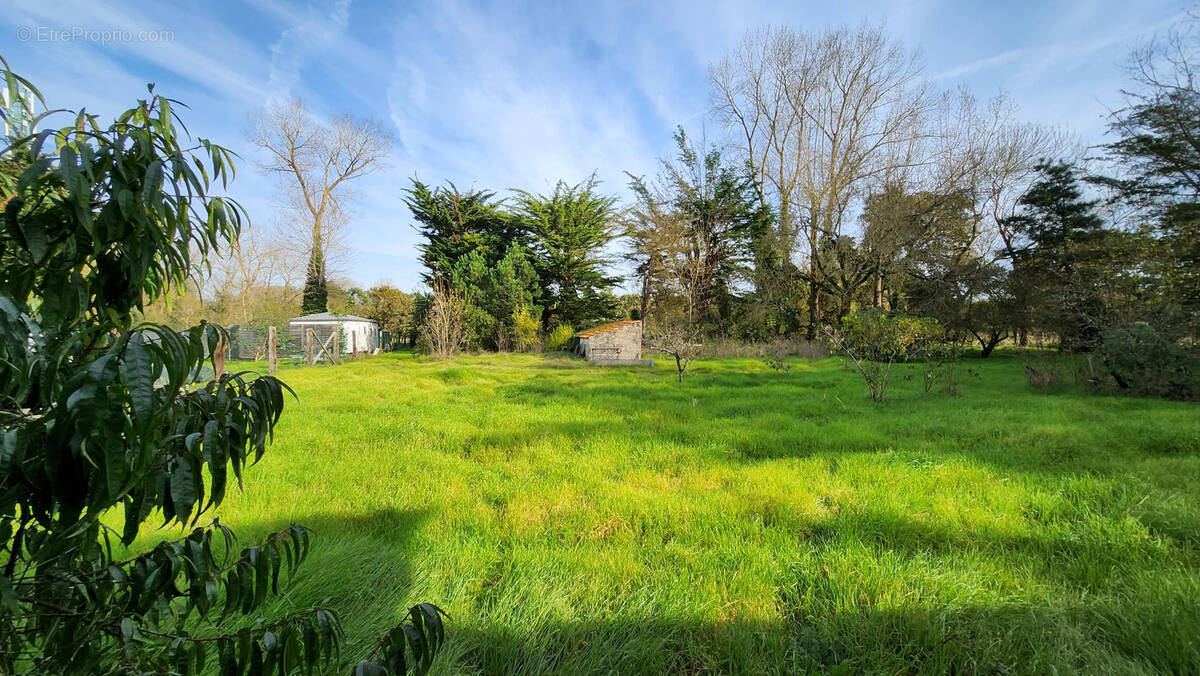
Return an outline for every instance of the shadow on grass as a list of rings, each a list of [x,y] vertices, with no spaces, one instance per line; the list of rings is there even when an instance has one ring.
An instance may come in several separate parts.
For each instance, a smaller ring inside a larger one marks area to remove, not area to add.
[[[652,617],[620,617],[600,622],[556,622],[484,627],[474,618],[452,629],[440,671],[497,674],[744,674],[905,673],[920,674],[1091,673],[1132,672],[1195,673],[1200,661],[1195,642],[1170,622],[1181,620],[1179,607],[1156,619],[1147,606],[1127,618],[1103,608],[1060,609],[1034,605],[873,607],[868,603],[819,616],[807,612],[795,595],[780,602],[788,620],[757,622],[737,620],[709,622]]]
[[[342,657],[352,661],[362,658],[372,649],[379,637],[398,622],[408,607],[416,602],[434,600],[410,598],[412,579],[411,557],[414,536],[430,515],[426,510],[383,509],[360,514],[317,514],[300,516],[290,521],[271,521],[252,524],[232,523],[241,546],[247,546],[270,533],[283,529],[294,523],[310,528],[312,532],[308,557],[285,587],[281,582],[281,596],[264,609],[263,616],[278,617],[284,613],[317,606],[331,607],[339,613],[347,638]]]
[[[820,552],[865,549],[870,559],[875,560],[884,552],[897,555],[904,560],[944,560],[952,566],[962,566],[975,553],[1003,560],[1035,575],[1053,590],[1071,595],[1119,592],[1129,587],[1148,573],[1155,575],[1184,570],[1199,574],[1191,555],[1192,543],[1184,540],[1170,540],[1152,530],[1147,533],[1138,528],[1122,529],[1122,520],[1094,513],[1084,517],[1054,517],[1055,523],[1036,524],[1044,529],[1021,535],[1006,534],[960,524],[938,526],[909,519],[894,513],[858,508],[854,512],[844,511],[836,516],[802,529],[805,539]],[[1026,518],[1041,518],[1027,513]]]
[[[1126,460],[1158,455],[1200,454],[1200,437],[1168,424],[1184,412],[1166,403],[1084,396],[1055,396],[1029,390],[1019,376],[993,368],[982,383],[967,382],[965,396],[951,397],[939,391],[924,393],[919,382],[904,382],[904,388],[893,387],[888,401],[879,404],[866,399],[856,375],[822,363],[819,369],[788,374],[719,371],[694,373],[679,385],[667,371],[629,371],[604,379],[543,371],[523,381],[496,386],[494,392],[508,404],[533,407],[543,402],[577,408],[587,414],[588,425],[558,425],[553,421],[526,429],[532,437],[546,433],[631,435],[635,442],[666,434],[669,441],[701,445],[721,445],[727,459],[749,462],[836,453],[914,449],[942,457],[960,456],[1004,471],[1043,476],[1058,476],[1081,473],[1116,474],[1128,472]]]
[[[739,616],[736,603],[715,610],[720,619],[693,619],[631,613],[621,607],[624,597],[615,591],[611,609],[514,606],[508,586],[525,587],[528,581],[498,577],[485,586],[472,612],[453,623],[444,668],[455,673],[571,674],[744,673],[1200,673],[1200,613],[1196,613],[1200,579],[1186,555],[1173,557],[1147,541],[1089,537],[1085,527],[1040,538],[941,529],[893,515],[871,512],[857,515],[844,513],[809,528],[795,565],[781,564],[774,617],[753,621]],[[991,585],[962,575],[973,565],[972,550],[1003,551],[1005,564],[1031,571],[1045,582],[1030,594],[992,590]],[[545,614],[566,612],[597,619],[556,620]]]

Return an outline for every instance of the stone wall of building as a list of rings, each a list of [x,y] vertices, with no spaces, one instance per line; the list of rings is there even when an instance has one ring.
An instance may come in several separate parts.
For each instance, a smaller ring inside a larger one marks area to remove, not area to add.
[[[626,320],[580,333],[579,347],[581,355],[590,360],[635,360],[640,359],[643,333],[641,320]]]

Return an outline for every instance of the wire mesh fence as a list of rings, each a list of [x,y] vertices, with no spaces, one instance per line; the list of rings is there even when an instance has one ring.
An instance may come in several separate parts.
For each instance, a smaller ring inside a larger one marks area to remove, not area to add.
[[[328,355],[343,351],[341,329],[337,324],[323,324],[321,325],[290,325],[286,333],[287,340],[290,350],[286,351],[281,347],[280,354],[296,358],[303,357],[307,359],[310,353],[315,361],[327,361]],[[337,346],[333,343],[337,333]]]
[[[227,328],[230,343],[229,348],[229,359],[234,360],[266,360],[268,347],[267,343],[269,326],[250,326],[234,325]]]
[[[308,322],[276,326],[276,356],[281,360],[322,362],[331,360],[340,361],[343,357],[372,353],[394,347],[385,332],[380,332],[373,323],[351,322],[312,323]],[[270,352],[269,339],[271,324],[257,325],[232,325],[227,327],[229,339],[227,359],[240,361],[262,361],[267,359]]]
[[[270,325],[258,325],[252,326],[235,325],[227,327],[230,341],[229,356],[230,360],[251,361],[261,361],[267,359],[269,351],[268,345]],[[293,329],[285,326],[276,328],[276,350],[279,358],[300,358],[306,355],[306,347],[304,329],[299,328]],[[329,341],[330,331],[318,331],[318,341]]]

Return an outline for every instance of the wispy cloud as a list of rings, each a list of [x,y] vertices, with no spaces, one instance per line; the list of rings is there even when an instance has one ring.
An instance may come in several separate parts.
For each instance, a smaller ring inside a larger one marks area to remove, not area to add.
[[[1022,60],[1031,52],[1033,48],[1019,48],[1010,50],[991,56],[979,59],[957,66],[948,69],[933,76],[934,81],[943,82],[995,68],[1001,67]]]
[[[300,69],[307,61],[329,51],[337,38],[345,34],[349,25],[350,0],[337,0],[326,14],[305,16],[282,32],[277,40],[270,45],[271,56],[267,89],[274,96],[289,96],[300,75]]]
[[[607,181],[620,181],[623,169],[639,170],[654,154],[638,107],[646,102],[638,99],[635,87],[614,88],[604,55],[595,51],[592,37],[567,26],[559,30],[526,32],[516,22],[520,15],[495,7],[483,10],[456,3],[444,3],[428,12],[406,17],[397,34],[395,65],[387,92],[390,115],[401,139],[404,163],[430,181],[447,177],[468,185],[475,183],[493,188],[519,187],[540,190],[559,178],[577,182],[599,169]]]
[[[677,124],[717,142],[722,130],[708,115],[707,65],[725,54],[747,30],[775,24],[816,31],[828,26],[882,21],[911,47],[924,47],[929,71],[938,82],[970,85],[982,97],[1004,88],[1029,119],[1074,127],[1090,143],[1103,132],[1104,96],[1115,96],[1123,77],[1119,62],[1138,37],[1171,24],[1180,15],[1175,0],[1101,0],[1073,5],[952,4],[923,0],[899,8],[877,0],[853,0],[796,10],[795,4],[758,0],[568,3],[536,3],[518,8],[496,0],[382,3],[252,0],[242,3],[103,3],[92,0],[12,0],[0,4],[0,28],[6,58],[42,86],[53,104],[115,114],[143,95],[145,81],[192,106],[186,118],[193,132],[225,143],[245,157],[234,190],[257,223],[273,222],[277,201],[271,180],[253,170],[257,155],[243,137],[246,114],[278,96],[302,96],[317,113],[351,112],[388,121],[399,139],[388,169],[362,181],[353,215],[350,244],[361,251],[353,274],[361,283],[387,278],[406,287],[416,283],[418,273],[411,221],[401,201],[401,190],[414,173],[429,182],[453,180],[463,187],[549,189],[556,180],[580,181],[596,170],[608,190],[624,192],[625,172],[650,173],[658,157],[671,152],[671,133]],[[73,26],[174,30],[174,40],[157,43],[44,43],[12,41],[17,26],[63,26],[65,16]]]

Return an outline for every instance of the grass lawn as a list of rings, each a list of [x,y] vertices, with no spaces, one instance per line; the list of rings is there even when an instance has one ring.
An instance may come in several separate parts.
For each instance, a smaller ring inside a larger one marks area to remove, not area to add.
[[[922,392],[919,376],[893,384],[887,403],[872,404],[861,381],[836,360],[795,361],[789,373],[775,373],[751,358],[700,361],[681,385],[664,359],[653,369],[595,368],[563,355],[468,355],[447,363],[396,353],[330,367],[284,369],[280,374],[301,397],[289,404],[269,453],[216,514],[245,540],[295,521],[315,529],[314,552],[276,609],[314,604],[328,596],[342,615],[353,656],[361,653],[415,601],[430,601],[450,613],[451,637],[436,667],[440,673],[826,672],[841,664],[847,672],[1200,672],[1200,407],[1193,404],[1029,390],[1019,360],[1003,356],[967,364],[981,371],[958,398]]]

